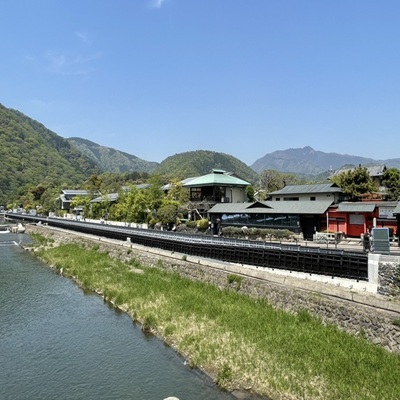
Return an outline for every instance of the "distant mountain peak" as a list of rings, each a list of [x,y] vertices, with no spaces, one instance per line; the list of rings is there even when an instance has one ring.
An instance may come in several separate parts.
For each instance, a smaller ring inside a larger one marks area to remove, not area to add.
[[[310,176],[314,176],[329,171],[338,169],[345,165],[360,165],[385,164],[388,168],[392,167],[396,168],[400,168],[400,159],[382,160],[376,160],[369,158],[344,154],[332,153],[327,153],[316,150],[309,146],[301,148],[290,148],[286,150],[280,150],[267,154],[253,163],[250,167],[255,171],[259,173],[268,169],[276,170],[282,172],[300,174]]]

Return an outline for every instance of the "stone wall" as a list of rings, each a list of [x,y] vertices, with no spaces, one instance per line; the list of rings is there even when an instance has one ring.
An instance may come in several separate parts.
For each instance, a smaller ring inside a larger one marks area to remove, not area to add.
[[[395,297],[400,297],[400,264],[396,262],[380,262],[379,265],[379,280],[378,293],[386,296]]]
[[[98,245],[100,250],[106,252],[112,257],[127,261],[133,258],[145,266],[163,268],[177,273],[192,280],[199,280],[213,284],[222,289],[227,288],[257,298],[264,298],[273,306],[292,313],[302,310],[306,310],[326,324],[334,324],[343,330],[353,335],[362,337],[393,352],[400,352],[400,313],[337,298],[313,291],[305,290],[245,276],[239,285],[235,279],[230,283],[228,277],[231,272],[213,268],[204,261],[192,262],[184,255],[173,254],[156,249],[146,248],[128,243],[92,237],[50,228],[30,225],[26,228],[28,233],[36,232],[53,239],[56,245],[59,243],[76,242],[87,246]],[[387,276],[392,272],[387,271]]]

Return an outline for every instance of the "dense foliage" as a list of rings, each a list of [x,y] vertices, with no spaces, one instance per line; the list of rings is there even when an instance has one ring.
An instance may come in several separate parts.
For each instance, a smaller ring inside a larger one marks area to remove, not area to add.
[[[42,190],[55,187],[74,188],[91,174],[97,171],[95,164],[88,158],[62,138],[46,128],[41,124],[14,110],[8,109],[0,104],[0,137],[1,143],[0,166],[0,204],[5,204],[7,200],[12,199],[19,200],[23,195],[27,195],[30,190],[36,192],[32,195],[37,197]]]
[[[106,217],[132,222],[157,221],[156,214],[160,210],[161,219],[165,222],[184,217],[186,213],[185,205],[188,201],[188,192],[182,189],[181,180],[210,173],[212,169],[220,169],[232,173],[252,184],[245,189],[249,200],[265,200],[270,192],[280,189],[289,184],[300,184],[311,183],[297,174],[270,169],[263,169],[259,175],[238,159],[227,154],[203,150],[182,153],[169,157],[160,164],[148,162],[126,153],[98,145],[85,139],[74,138],[64,139],[37,122],[19,112],[0,105],[0,137],[2,145],[0,156],[0,205],[4,205],[8,208],[20,207],[39,210],[44,214],[60,211],[60,189],[85,189],[90,192],[87,198],[75,199],[73,206],[82,206],[86,216]],[[375,190],[366,168],[360,167],[337,176],[333,179],[350,200],[358,200],[365,194]],[[400,171],[394,168],[386,170],[383,183],[387,188],[387,200],[398,200],[400,196]],[[111,202],[103,195],[119,193],[118,203]],[[90,200],[101,195],[104,200],[93,205]],[[137,185],[145,183],[149,185],[145,190],[137,190]],[[168,182],[170,185],[166,196],[161,188]],[[302,158],[306,157],[305,150],[314,155],[313,148],[304,148]]]
[[[232,172],[236,175],[252,184],[258,183],[258,175],[249,167],[238,159],[230,155],[217,152],[202,150],[196,150],[198,151],[193,151],[181,153],[169,157],[162,162],[154,171],[157,174],[171,178],[185,179],[190,177],[194,177],[204,175],[210,173],[212,169],[220,169],[228,172]]]
[[[400,200],[400,172],[398,169],[394,168],[390,168],[385,171],[383,178],[383,184],[386,188],[387,196],[387,200],[398,201]]]
[[[332,178],[332,181],[338,185],[342,190],[344,195],[348,197],[350,200],[355,201],[360,200],[363,194],[366,194],[378,189],[379,188],[375,188],[372,180],[368,173],[367,168],[360,166],[359,167],[343,172],[336,176]]]
[[[292,185],[300,183],[294,174],[288,173],[282,173],[275,170],[268,169],[260,172],[260,184],[261,194],[258,196],[260,200],[264,200],[267,194],[281,189],[287,185]]]
[[[111,148],[99,145],[88,140],[74,137],[75,138],[68,138],[67,141],[89,157],[102,171],[116,173],[123,173],[133,171],[150,173],[157,167],[158,163],[143,160],[133,155]]]

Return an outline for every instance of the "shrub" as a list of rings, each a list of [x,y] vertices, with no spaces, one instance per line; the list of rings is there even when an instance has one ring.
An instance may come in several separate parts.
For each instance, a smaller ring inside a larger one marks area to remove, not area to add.
[[[206,219],[202,219],[198,221],[197,222],[197,227],[200,231],[204,231],[208,229],[209,225],[209,220],[205,218]]]
[[[254,240],[260,238],[272,240],[289,240],[294,234],[290,231],[286,229],[273,229],[250,227],[252,228],[243,229],[243,227],[223,227],[223,234],[225,237],[238,238],[246,238]]]
[[[186,224],[187,227],[190,228],[197,228],[197,221],[187,221]]]
[[[148,223],[148,224],[150,228],[154,228],[157,222],[158,222],[157,219],[153,218],[151,218]]]

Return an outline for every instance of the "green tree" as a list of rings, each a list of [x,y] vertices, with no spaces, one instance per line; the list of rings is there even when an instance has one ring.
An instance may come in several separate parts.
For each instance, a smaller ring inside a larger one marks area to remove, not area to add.
[[[178,207],[174,204],[167,204],[162,206],[158,209],[157,216],[160,221],[163,225],[170,225],[176,223],[178,216]]]
[[[246,193],[247,197],[250,202],[253,202],[254,200],[255,191],[253,186],[247,186],[246,189]]]
[[[74,209],[76,207],[82,207],[84,216],[89,216],[89,212],[91,207],[91,197],[89,196],[75,196],[71,201],[70,205],[70,209]]]
[[[260,177],[260,188],[268,193],[281,189],[287,185],[297,184],[297,179],[294,174],[286,173],[282,173],[275,170],[269,169],[261,172]]]
[[[103,182],[102,178],[96,174],[93,174],[88,178],[84,184],[84,186],[87,190],[93,194],[96,194],[101,193],[101,189]]]
[[[387,200],[396,201],[400,200],[400,172],[398,169],[394,168],[390,168],[385,171],[382,182],[386,189],[387,194],[386,198]]]
[[[149,180],[150,186],[144,190],[145,192],[147,207],[152,212],[156,212],[162,204],[165,195],[162,189],[163,183],[161,177],[158,175],[153,175]]]
[[[336,183],[342,190],[344,195],[348,197],[350,201],[355,201],[360,200],[361,196],[374,190],[374,185],[372,180],[368,173],[367,168],[360,166],[355,168],[341,173],[333,178],[332,177],[332,182]]]

